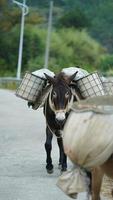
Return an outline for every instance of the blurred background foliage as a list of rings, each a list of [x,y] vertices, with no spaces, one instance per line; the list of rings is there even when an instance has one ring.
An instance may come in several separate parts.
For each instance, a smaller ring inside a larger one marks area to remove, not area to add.
[[[113,0],[75,0],[54,0],[53,19],[52,35],[51,40],[49,63],[49,69],[57,73],[61,69],[67,67],[75,66],[79,66],[89,71],[93,71],[97,70],[104,74],[109,76],[113,74]],[[25,26],[24,39],[23,50],[22,73],[23,75],[27,70],[32,71],[43,68],[44,64],[45,49],[46,43],[48,20],[49,6],[50,0],[27,0],[26,2],[30,9],[28,14],[25,19]],[[13,4],[11,0],[0,0],[0,76],[16,76],[17,65],[20,29],[21,11],[18,7]]]

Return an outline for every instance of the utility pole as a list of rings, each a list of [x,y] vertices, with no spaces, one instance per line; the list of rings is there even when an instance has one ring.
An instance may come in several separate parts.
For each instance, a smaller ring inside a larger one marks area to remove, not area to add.
[[[23,41],[24,33],[24,29],[25,17],[28,13],[29,12],[28,7],[26,4],[26,0],[23,0],[23,3],[21,3],[17,1],[13,0],[13,3],[17,4],[21,9],[22,10],[21,21],[20,37],[19,48],[18,56],[18,60],[17,71],[16,78],[19,79],[21,78],[21,74],[22,60],[23,46]]]
[[[53,1],[51,1],[50,4],[49,18],[48,23],[48,30],[46,44],[45,55],[45,59],[44,68],[48,68],[49,53],[50,45],[51,34],[52,26],[52,19],[53,5]]]

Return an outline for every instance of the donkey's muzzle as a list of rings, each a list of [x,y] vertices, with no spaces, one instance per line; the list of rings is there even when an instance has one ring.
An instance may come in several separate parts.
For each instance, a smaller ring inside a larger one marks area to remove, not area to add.
[[[62,123],[64,122],[66,118],[65,113],[66,112],[61,111],[63,112],[60,111],[58,112],[57,112],[55,117],[57,122]]]

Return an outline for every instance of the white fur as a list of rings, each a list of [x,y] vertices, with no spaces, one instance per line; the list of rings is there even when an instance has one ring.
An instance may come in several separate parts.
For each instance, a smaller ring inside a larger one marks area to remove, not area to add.
[[[67,106],[66,111],[69,111],[71,108],[73,104],[74,98],[73,94],[72,96],[71,99],[68,103]]]
[[[60,110],[54,114],[56,114],[56,119],[60,121],[66,120],[65,119],[65,112],[62,110]]]

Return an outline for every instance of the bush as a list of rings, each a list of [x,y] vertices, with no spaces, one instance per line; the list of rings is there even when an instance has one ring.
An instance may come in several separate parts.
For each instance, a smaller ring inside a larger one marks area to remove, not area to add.
[[[88,27],[90,26],[90,22],[88,18],[84,12],[80,8],[76,8],[76,9],[70,11],[63,15],[58,21],[58,26],[63,27],[74,27],[79,29]]]
[[[50,52],[49,63],[49,67],[52,71],[57,72],[61,70],[61,69],[65,67],[74,66],[78,65],[90,71],[98,69],[98,62],[99,64],[101,58],[105,53],[106,52],[104,48],[98,43],[88,35],[88,34],[85,30],[81,31],[78,31],[74,29],[61,29],[58,31],[53,31],[52,34]],[[29,59],[27,66],[29,70],[35,70],[43,67],[44,65],[45,45],[46,36],[47,32],[45,30],[37,29],[37,34],[39,38],[40,41],[42,41],[42,52],[37,55],[34,59]]]
[[[100,62],[99,67],[100,71],[101,71],[108,74],[113,74],[113,55],[107,55],[103,57]]]
[[[50,66],[51,64],[51,59],[56,58],[54,61],[57,66],[64,67],[79,65],[84,67],[85,66],[92,66],[92,67],[91,71],[94,67],[96,69],[98,68],[98,64],[101,58],[101,56],[105,54],[105,49],[98,43],[89,36],[85,30],[81,31],[78,31],[74,29],[62,29],[57,32],[55,32],[54,31],[51,45],[50,58]]]
[[[64,28],[57,31],[53,31],[52,33],[50,50],[49,61],[49,69],[55,72],[59,72],[62,68],[66,67],[79,65],[80,66],[90,71],[98,69],[98,64],[101,58],[105,53],[105,49],[97,42],[89,36],[87,32],[85,30],[79,31],[76,30],[72,28],[73,29],[64,29]],[[24,72],[26,70],[33,71],[38,69],[43,68],[44,64],[45,49],[47,32],[45,29],[39,29],[36,27],[28,26],[26,27],[24,43],[23,62],[23,68]]]
[[[89,36],[87,32],[85,30],[79,31],[73,28],[69,29],[64,28],[57,31],[54,30],[52,33],[50,50],[49,63],[49,69],[55,72],[57,72],[61,70],[61,69],[65,67],[74,66],[78,65],[90,71],[98,69],[98,64],[100,61],[101,57],[105,54],[105,50],[102,46]],[[45,50],[46,44],[47,30],[42,28],[37,28],[36,26],[28,25],[25,28],[24,39],[23,52],[22,69],[22,73],[23,73],[28,70],[33,71],[38,69],[43,68],[44,64]],[[11,74],[15,76],[17,67],[18,57],[19,35],[19,27],[15,26],[8,35],[7,37],[1,38],[1,41],[0,52],[2,56],[0,59],[2,58],[2,64],[4,61],[4,75],[5,73],[10,71]]]
[[[16,74],[17,65],[18,61],[18,51],[19,47],[20,31],[19,26],[17,25],[10,31],[8,35],[4,35],[4,37],[1,37],[0,40],[1,43],[0,48],[0,66],[2,66],[2,69],[0,69],[0,73],[1,75],[5,76],[6,72],[8,72],[13,73],[11,74],[15,76]],[[45,47],[45,40],[43,35],[47,34],[45,33],[47,32],[42,30],[42,31],[38,33],[37,28],[36,28],[30,25],[26,25],[28,26],[25,26],[24,39],[23,47],[22,64],[22,71],[25,71],[29,69],[28,63],[34,60],[42,55]],[[43,39],[40,38],[42,35]],[[4,75],[3,74],[4,71]]]

